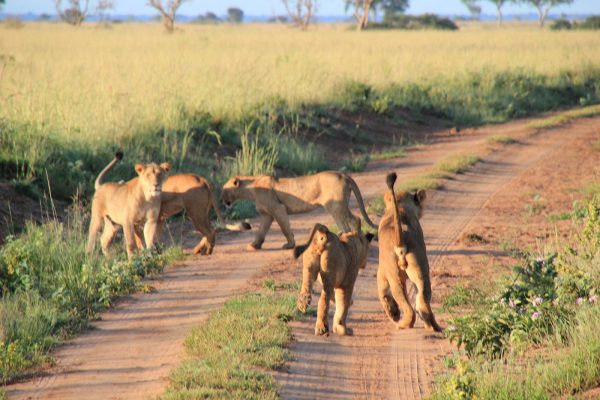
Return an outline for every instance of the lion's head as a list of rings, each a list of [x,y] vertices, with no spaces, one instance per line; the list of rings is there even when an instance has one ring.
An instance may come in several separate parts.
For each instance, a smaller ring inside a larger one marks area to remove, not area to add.
[[[416,193],[406,192],[400,192],[396,193],[396,199],[399,208],[403,208],[407,211],[412,213],[420,219],[423,213],[423,204],[426,198],[426,193],[424,189],[419,189]],[[385,205],[387,210],[392,209],[393,205],[392,196],[390,192],[386,192],[384,196]]]
[[[149,164],[136,164],[135,169],[139,177],[139,181],[144,194],[147,200],[151,200],[161,195],[162,191],[162,185],[167,178],[170,167],[170,163],[162,163],[158,165],[154,162]]]
[[[231,178],[224,184],[222,194],[222,200],[226,207],[231,207],[235,201],[239,198],[239,192],[241,188],[242,184],[240,177],[236,176]]]

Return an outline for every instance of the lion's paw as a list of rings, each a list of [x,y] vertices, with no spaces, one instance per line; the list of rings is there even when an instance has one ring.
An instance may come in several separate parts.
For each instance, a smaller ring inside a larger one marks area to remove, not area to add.
[[[315,327],[315,335],[320,336],[324,335],[328,335],[329,331],[329,329],[327,325],[322,323],[323,322],[317,322],[316,326]]]
[[[302,295],[302,294],[298,297],[297,302],[297,309],[303,313],[305,313],[311,301],[311,296],[309,295]]]
[[[290,242],[292,243],[287,243],[282,246],[282,249],[286,250],[289,249],[293,249],[295,246],[295,242]]]
[[[261,244],[252,243],[248,245],[247,244],[246,249],[248,251],[253,251],[260,250],[262,246]]]
[[[334,325],[333,330],[336,334],[343,336],[352,336],[353,334],[353,330],[342,325],[341,325],[337,324],[339,325]]]

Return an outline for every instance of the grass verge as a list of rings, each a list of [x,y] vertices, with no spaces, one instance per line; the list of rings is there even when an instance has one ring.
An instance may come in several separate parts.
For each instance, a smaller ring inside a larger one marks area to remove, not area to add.
[[[600,105],[594,105],[579,109],[568,111],[555,116],[535,120],[526,125],[531,129],[544,129],[553,128],[562,125],[579,118],[588,118],[600,115]]]
[[[185,399],[278,399],[278,385],[268,371],[281,368],[291,356],[286,347],[291,338],[291,330],[287,322],[300,316],[296,306],[295,285],[291,284],[278,285],[271,280],[265,282],[264,289],[256,293],[245,294],[227,301],[223,307],[211,315],[208,321],[191,332],[186,339],[185,344],[186,353],[185,360],[171,373],[171,383],[160,399],[164,400]]]
[[[502,144],[513,144],[517,143],[517,140],[510,136],[506,135],[494,135],[489,137],[486,141],[489,145]]]
[[[500,287],[495,295],[487,296],[479,305],[477,301],[467,314],[451,318],[446,334],[457,343],[460,351],[459,360],[447,365],[452,370],[441,378],[432,397],[437,400],[462,398],[493,399],[537,399],[568,398],[600,385],[600,337],[597,333],[600,316],[598,296],[600,289],[600,274],[597,267],[600,259],[600,196],[587,201],[583,209],[572,213],[574,220],[580,227],[574,244],[556,243],[557,249],[543,256],[531,254],[525,256],[520,266],[516,267],[513,276]],[[450,300],[459,306],[471,296],[460,289]]]
[[[106,258],[97,254],[86,255],[85,248],[84,218],[80,212],[72,211],[66,224],[53,221],[37,226],[29,223],[20,237],[10,237],[0,251],[0,383],[6,383],[22,377],[35,370],[41,364],[53,362],[49,353],[58,343],[83,329],[91,319],[97,318],[98,312],[111,304],[112,300],[119,295],[146,288],[140,278],[159,272],[173,260],[182,256],[181,249],[173,248],[160,255],[146,251],[128,261],[122,251],[114,258]]]

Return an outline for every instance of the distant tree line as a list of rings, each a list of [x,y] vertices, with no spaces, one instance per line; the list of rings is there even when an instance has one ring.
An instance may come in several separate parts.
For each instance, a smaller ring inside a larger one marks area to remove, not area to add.
[[[483,1],[491,3],[496,7],[497,19],[498,25],[501,25],[503,21],[503,15],[502,10],[505,5],[510,3],[517,4],[522,4],[529,5],[535,8],[538,14],[539,25],[543,27],[550,10],[557,6],[571,4],[575,1],[573,0],[462,0],[463,4],[467,7],[474,18],[478,19],[481,12],[481,8],[479,4]]]
[[[406,22],[408,18],[399,18],[409,8],[409,0],[343,0],[347,11],[352,10],[356,25],[356,29],[360,31],[368,28],[371,21],[376,20],[379,12],[383,12],[383,21],[389,25],[402,21]],[[52,0],[59,18],[63,21],[75,26],[80,26],[85,19],[92,15],[101,15],[109,9],[114,9],[114,0],[64,0]],[[575,0],[461,0],[474,19],[479,19],[482,11],[481,2],[492,3],[496,9],[498,25],[503,23],[503,9],[508,3],[528,5],[536,9],[540,26],[543,26],[551,9],[558,6],[572,4]],[[304,31],[313,22],[317,7],[316,0],[281,0],[288,16],[275,16],[268,21],[285,23],[290,21]],[[168,33],[174,30],[177,11],[182,3],[192,0],[148,0],[147,5],[158,11]],[[239,23],[243,22],[244,16],[244,11],[236,7],[229,7],[227,11],[226,22]],[[207,12],[196,19],[201,22],[219,22],[224,21],[212,12]],[[0,0],[0,8],[5,4],[7,0]],[[432,20],[431,15],[426,18],[420,18],[424,21]]]

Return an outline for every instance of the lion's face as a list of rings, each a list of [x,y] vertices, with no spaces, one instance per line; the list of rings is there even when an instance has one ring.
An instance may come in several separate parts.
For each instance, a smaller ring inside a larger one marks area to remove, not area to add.
[[[222,194],[222,200],[226,207],[230,208],[238,197],[238,193],[240,189],[241,183],[240,178],[236,176],[231,178],[224,184]]]
[[[419,189],[416,193],[406,192],[400,192],[396,193],[396,200],[398,204],[399,208],[403,208],[408,211],[413,213],[420,219],[423,214],[423,204],[426,197],[426,193],[424,189]],[[386,209],[391,209],[393,206],[392,196],[391,196],[390,192],[385,192],[384,198]]]
[[[313,238],[313,251],[314,251],[319,254],[323,253],[328,242],[328,236],[327,238],[328,231],[317,229]]]
[[[162,192],[162,186],[165,180],[167,179],[171,164],[165,163],[158,165],[154,163],[149,164],[136,164],[135,169],[139,177],[139,181],[146,199],[150,200],[159,197]]]

